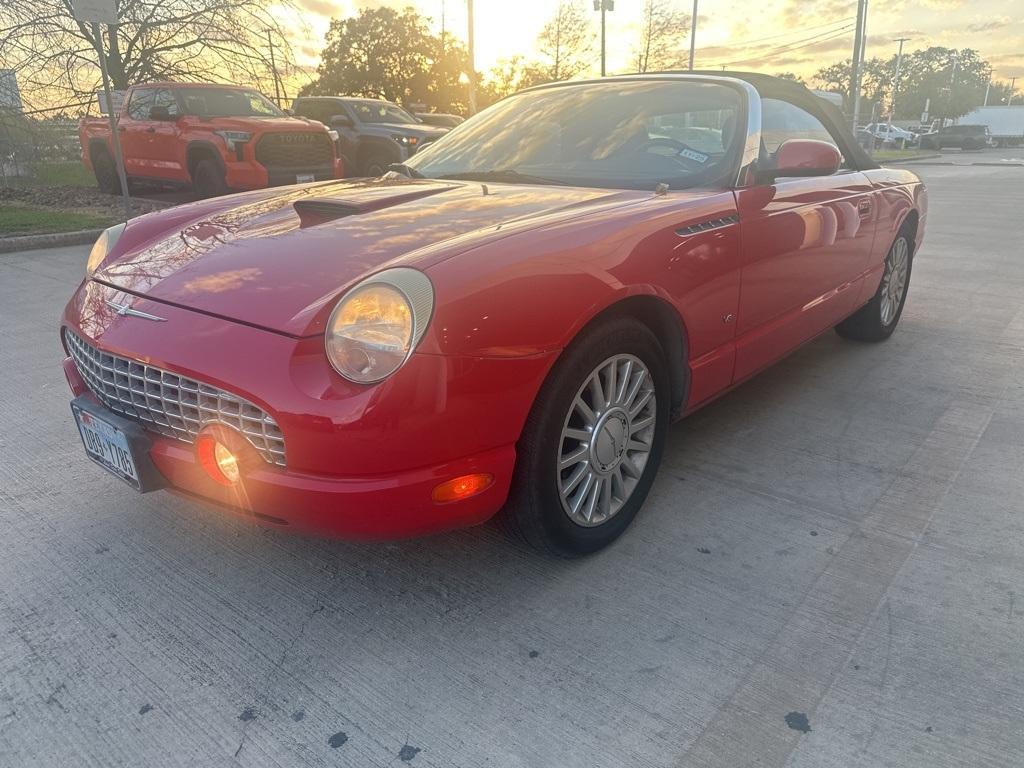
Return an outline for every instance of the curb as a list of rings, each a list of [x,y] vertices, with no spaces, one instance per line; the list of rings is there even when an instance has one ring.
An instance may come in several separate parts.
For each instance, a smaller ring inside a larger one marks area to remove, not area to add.
[[[37,249],[93,243],[105,229],[90,229],[70,232],[30,235],[11,237],[0,237],[0,253],[10,253]]]
[[[925,160],[929,160],[943,156],[940,154],[932,154],[930,155],[925,155],[917,157],[898,159],[879,162],[883,165],[904,164],[918,162]]]

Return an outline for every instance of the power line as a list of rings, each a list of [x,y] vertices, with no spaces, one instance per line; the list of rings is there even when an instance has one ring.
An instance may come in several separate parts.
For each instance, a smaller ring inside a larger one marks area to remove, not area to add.
[[[791,31],[754,39],[740,41],[723,47],[731,49],[735,49],[745,47],[751,44],[786,37],[803,34],[812,31],[838,25],[846,25],[855,20],[853,16],[824,24],[796,29]]]
[[[848,26],[837,30],[831,30],[825,33],[788,44],[778,48],[762,52],[749,58],[727,62],[724,66],[729,66],[757,61],[784,53],[788,53],[839,37],[844,36],[851,31],[852,27]]]

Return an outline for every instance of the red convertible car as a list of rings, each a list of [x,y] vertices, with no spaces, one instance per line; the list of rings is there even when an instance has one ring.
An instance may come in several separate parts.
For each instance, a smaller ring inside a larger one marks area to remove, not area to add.
[[[910,171],[880,168],[856,145],[835,108],[795,83],[741,72],[630,76],[542,86],[511,96],[474,117],[380,178],[319,183],[218,198],[143,216],[107,230],[90,253],[85,278],[66,308],[61,329],[74,415],[88,456],[141,492],[165,487],[242,512],[268,525],[354,538],[402,537],[481,523],[497,513],[508,528],[539,548],[566,556],[593,551],[613,541],[635,518],[657,474],[669,423],[702,406],[827,329],[863,342],[887,339],[900,319],[926,219],[926,189]]]

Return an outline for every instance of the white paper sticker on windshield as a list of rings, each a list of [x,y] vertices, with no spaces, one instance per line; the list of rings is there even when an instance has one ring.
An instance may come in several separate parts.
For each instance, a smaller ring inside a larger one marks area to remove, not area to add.
[[[703,164],[707,162],[709,156],[694,150],[688,148],[684,148],[679,153],[679,155]]]

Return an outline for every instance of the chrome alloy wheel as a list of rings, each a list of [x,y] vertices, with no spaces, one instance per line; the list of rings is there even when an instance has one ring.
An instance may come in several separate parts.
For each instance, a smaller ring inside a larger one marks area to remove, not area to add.
[[[883,326],[889,326],[894,320],[899,310],[907,284],[909,261],[909,248],[905,237],[900,237],[894,244],[886,261],[885,270],[882,282],[880,308],[881,321]]]
[[[620,354],[606,359],[595,368],[580,387],[565,419],[559,443],[557,480],[562,507],[571,520],[580,526],[591,527],[604,523],[618,513],[634,492],[652,450],[657,412],[654,382],[645,364],[634,355]]]

